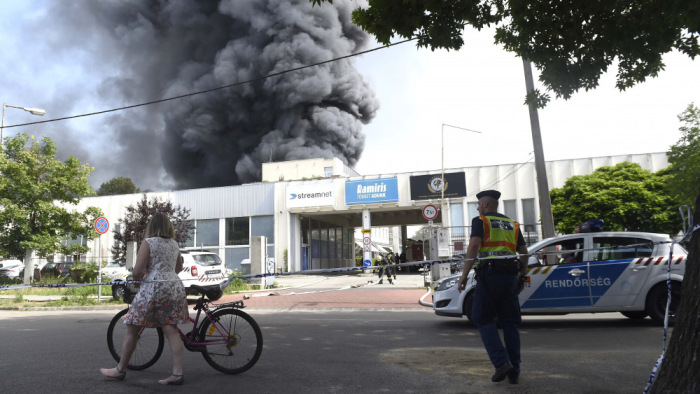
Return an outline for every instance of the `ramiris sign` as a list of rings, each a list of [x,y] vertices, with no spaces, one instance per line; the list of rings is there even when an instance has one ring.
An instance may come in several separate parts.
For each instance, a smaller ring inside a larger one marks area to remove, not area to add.
[[[345,187],[346,205],[352,205],[373,203],[398,202],[398,184],[396,176],[391,178],[382,178],[346,181]]]

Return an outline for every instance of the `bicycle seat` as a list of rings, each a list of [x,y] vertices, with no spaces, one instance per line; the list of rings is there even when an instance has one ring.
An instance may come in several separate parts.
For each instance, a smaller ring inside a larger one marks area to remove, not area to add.
[[[204,288],[200,286],[196,285],[191,285],[190,288],[196,290],[198,294],[203,295],[207,293],[207,289]]]
[[[214,288],[209,288],[207,289],[201,286],[195,285],[191,285],[190,288],[196,290],[198,294],[203,295],[211,301],[216,301],[220,299],[223,295],[223,291],[218,287]]]

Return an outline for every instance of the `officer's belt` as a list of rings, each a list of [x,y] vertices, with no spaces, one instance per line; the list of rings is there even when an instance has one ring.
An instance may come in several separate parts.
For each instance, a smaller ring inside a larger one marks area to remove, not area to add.
[[[511,256],[515,253],[508,251],[488,251],[486,252],[479,252],[478,257],[479,259],[483,259],[492,256]]]

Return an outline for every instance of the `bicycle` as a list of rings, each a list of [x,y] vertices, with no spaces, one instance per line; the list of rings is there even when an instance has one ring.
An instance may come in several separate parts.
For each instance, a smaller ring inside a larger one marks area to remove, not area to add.
[[[186,335],[178,326],[177,328],[187,350],[201,353],[208,364],[218,371],[228,374],[238,374],[250,369],[258,360],[262,352],[263,338],[259,326],[251,316],[241,310],[244,306],[242,300],[220,305],[210,310],[207,290],[194,284],[191,288],[195,289],[200,296],[195,304],[196,318],[188,318],[194,327]],[[161,328],[143,328],[139,332],[138,343],[127,368],[134,370],[143,370],[153,365],[160,358],[164,345],[164,336]],[[107,341],[110,352],[117,362],[119,362],[122,342],[126,332],[126,325],[121,322],[123,316],[128,312],[128,308],[118,312],[111,320],[107,333]],[[200,323],[202,312],[204,315]]]

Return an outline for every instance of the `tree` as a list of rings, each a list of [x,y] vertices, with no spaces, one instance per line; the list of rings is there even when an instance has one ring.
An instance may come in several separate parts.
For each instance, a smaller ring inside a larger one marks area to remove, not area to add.
[[[692,205],[693,200],[696,196],[698,184],[698,180],[700,180],[700,109],[691,103],[682,114],[677,117],[683,124],[679,129],[682,133],[680,140],[672,146],[667,154],[670,165],[667,170],[669,176],[668,181],[669,188],[676,204],[679,205]]]
[[[583,176],[574,176],[568,179],[562,188],[556,188],[551,191],[553,213],[557,230],[563,233],[572,233],[575,227],[590,219],[604,219],[606,231],[638,231],[677,234],[681,225],[678,213],[678,206],[674,204],[666,188],[666,176],[643,169],[636,163],[624,162],[616,165],[598,168],[591,174]]]
[[[495,40],[508,50],[533,63],[540,72],[540,81],[558,97],[568,98],[581,88],[588,90],[596,87],[601,76],[614,62],[618,61],[616,87],[623,90],[658,74],[664,67],[662,55],[675,49],[694,59],[700,52],[700,4],[696,1],[672,0],[615,0],[593,1],[557,0],[456,0],[452,1],[432,0],[399,1],[393,0],[369,0],[369,7],[356,9],[353,13],[353,22],[375,36],[379,42],[386,44],[395,35],[407,38],[418,37],[418,45],[433,48],[459,49],[463,46],[462,31],[467,24],[477,29],[492,25],[496,26]],[[700,265],[699,253],[691,252],[687,264],[689,268],[684,279],[683,294],[693,294],[694,304],[681,301],[672,341],[678,333],[687,333],[696,339],[676,354],[670,347],[667,361],[662,366],[659,379],[669,370],[679,373],[688,372],[685,379],[665,380],[652,388],[658,391],[699,392],[697,378],[700,374],[700,343],[697,339],[700,301],[700,269],[691,268]],[[525,99],[539,107],[546,105],[548,96],[535,91]],[[699,251],[696,233],[691,244],[691,250]],[[314,5],[333,0],[310,0]],[[696,215],[700,209],[700,202],[696,200]],[[686,383],[695,378],[694,385]]]
[[[169,201],[162,201],[154,197],[151,201],[147,197],[144,193],[142,199],[134,206],[128,206],[126,209],[126,216],[119,222],[121,226],[121,232],[114,231],[114,237],[118,246],[111,249],[114,259],[124,259],[126,255],[127,242],[136,242],[137,246],[144,240],[146,227],[150,219],[156,212],[160,212],[164,213],[170,217],[175,229],[175,240],[180,244],[186,243],[191,237],[194,226],[192,222],[187,220],[189,216],[189,211],[179,205],[175,206]]]
[[[134,183],[130,178],[124,177],[116,177],[102,184],[97,191],[98,196],[114,195],[140,193],[140,189],[136,187]]]
[[[609,0],[596,2],[571,0],[457,0],[453,1],[433,0],[397,1],[393,0],[369,0],[368,8],[359,7],[353,12],[352,21],[373,36],[381,43],[388,44],[394,35],[410,39],[416,37],[418,47],[460,49],[464,44],[462,33],[467,24],[479,30],[486,26],[496,25],[495,42],[534,64],[540,72],[540,81],[558,97],[568,98],[579,89],[591,90],[596,87],[601,76],[617,60],[617,88],[623,90],[656,75],[664,69],[662,55],[675,49],[693,58],[700,53],[700,24],[699,20],[700,6],[697,1],[671,0]],[[549,98],[538,93],[527,100],[535,100],[541,108]],[[333,0],[310,0],[314,5]]]
[[[0,171],[3,175],[0,179],[0,254],[6,257],[24,258],[27,249],[35,249],[41,257],[58,252],[69,254],[76,251],[76,246],[63,246],[63,241],[81,236],[91,239],[98,235],[92,227],[95,219],[103,214],[98,208],[90,207],[83,212],[69,210],[69,206],[77,204],[82,196],[94,194],[87,180],[87,176],[93,171],[90,167],[71,156],[63,162],[56,159],[56,146],[51,139],[46,137],[40,142],[24,133],[16,136],[6,138],[4,149],[0,155]],[[80,252],[85,252],[87,247],[80,247]]]

